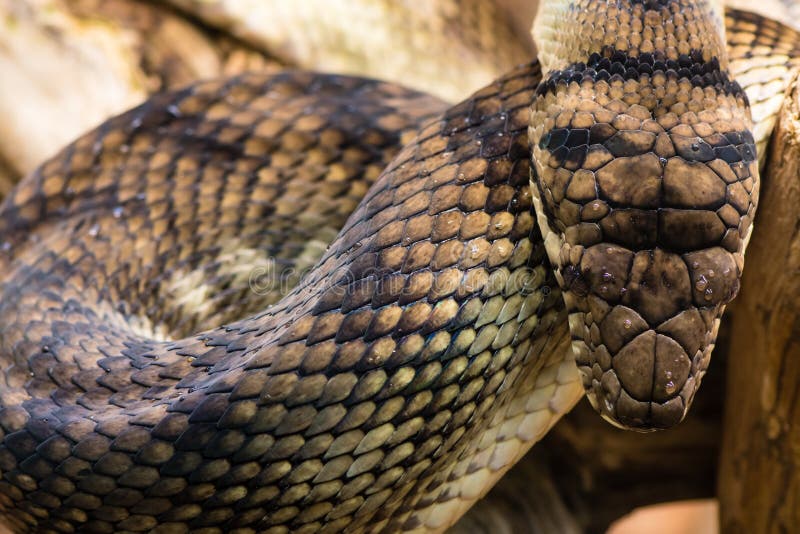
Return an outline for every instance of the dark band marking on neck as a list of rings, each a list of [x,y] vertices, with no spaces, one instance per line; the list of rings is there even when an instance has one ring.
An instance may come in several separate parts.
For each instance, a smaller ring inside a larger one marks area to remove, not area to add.
[[[688,54],[682,54],[677,60],[667,59],[661,51],[632,56],[623,51],[607,48],[601,53],[592,53],[586,62],[576,62],[561,70],[553,71],[538,87],[536,91],[537,96],[555,92],[558,85],[588,81],[638,80],[644,75],[652,76],[657,73],[663,73],[669,77],[675,76],[680,79],[687,79],[695,87],[714,87],[724,94],[747,99],[746,94],[739,84],[720,68],[719,60],[715,57],[708,61],[704,60],[701,50],[693,50]]]
[[[668,7],[672,4],[679,4],[682,3],[678,0],[630,0],[631,5],[636,5],[638,4],[643,5],[646,10],[658,10],[663,9]]]

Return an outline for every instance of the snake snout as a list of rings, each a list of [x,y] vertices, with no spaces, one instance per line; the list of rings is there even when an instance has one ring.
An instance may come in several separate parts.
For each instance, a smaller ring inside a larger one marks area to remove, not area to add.
[[[593,356],[601,359],[594,364],[591,380],[587,392],[591,402],[604,418],[616,426],[641,431],[648,431],[672,427],[684,418],[699,380],[695,378],[696,367],[679,344],[673,338],[649,329],[636,335],[610,358],[607,350],[595,349]],[[609,365],[603,372],[603,365]]]
[[[733,254],[719,247],[679,254],[661,249],[631,251],[621,246],[604,243],[588,247],[577,264],[570,264],[562,270],[573,338],[573,347],[589,398],[604,417],[618,426],[641,430],[667,428],[682,421],[710,361],[722,308],[738,291],[738,268]]]
[[[585,366],[581,366],[587,393],[594,406],[607,420],[620,427],[643,431],[668,428],[680,422],[687,412],[708,362],[710,351],[710,336],[701,317],[690,313],[677,318],[665,327],[649,328],[634,311],[623,306],[616,306],[601,322],[601,335],[608,336],[595,346],[588,345],[578,353],[587,356],[592,369],[589,375]]]

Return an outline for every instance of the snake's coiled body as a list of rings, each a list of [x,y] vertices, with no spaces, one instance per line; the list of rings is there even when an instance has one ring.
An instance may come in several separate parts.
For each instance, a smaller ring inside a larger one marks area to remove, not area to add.
[[[520,67],[453,108],[412,91],[360,79],[299,73],[208,82],[154,99],[79,139],[25,180],[0,207],[0,468],[0,515],[18,531],[299,532],[441,530],[454,521],[574,403],[583,392],[568,345],[567,316],[532,205],[528,127],[542,74],[535,63]],[[771,50],[786,46],[779,82],[788,81],[792,33],[769,24]],[[774,89],[753,100],[763,107],[759,122],[777,111]]]
[[[286,101],[279,80],[240,79],[225,86],[202,86],[155,101],[118,119],[76,143],[26,181],[5,204],[3,234],[12,253],[0,311],[6,362],[2,403],[3,447],[0,454],[6,508],[16,524],[54,530],[79,526],[90,531],[219,528],[361,530],[441,528],[474,499],[578,398],[572,386],[566,399],[551,398],[560,380],[574,385],[574,375],[557,375],[564,358],[564,316],[530,206],[526,133],[529,102],[540,77],[537,65],[523,67],[427,125],[377,181],[314,270],[277,305],[222,327],[181,339],[184,330],[204,326],[191,315],[199,300],[212,320],[233,320],[229,314],[266,306],[248,285],[253,268],[261,276],[286,242],[308,244],[338,202],[343,212],[362,183],[348,178],[371,170],[385,155],[359,147],[354,136],[376,146],[394,143],[381,124],[398,131],[418,117],[402,108],[436,107],[429,99],[369,82],[287,76],[286,81],[316,95],[314,102]],[[300,229],[274,224],[305,204],[310,210]],[[359,103],[325,97],[325,83],[348,93],[364,87]],[[179,200],[197,207],[184,217],[176,207]],[[399,108],[370,102],[396,96]],[[164,326],[160,331],[146,323],[154,317]],[[105,168],[101,177],[80,169]],[[292,126],[276,144],[271,136]],[[146,279],[130,272],[159,273]]]

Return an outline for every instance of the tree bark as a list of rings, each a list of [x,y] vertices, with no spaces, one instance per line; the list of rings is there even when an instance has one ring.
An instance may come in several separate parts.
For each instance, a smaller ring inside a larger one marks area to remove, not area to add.
[[[732,318],[732,339],[725,411],[723,447],[718,491],[721,505],[721,524],[723,533],[795,533],[800,526],[800,369],[800,208],[800,88],[795,84],[784,104],[776,130],[772,138],[767,170],[762,181],[761,198],[753,237],[747,254],[741,292]]]

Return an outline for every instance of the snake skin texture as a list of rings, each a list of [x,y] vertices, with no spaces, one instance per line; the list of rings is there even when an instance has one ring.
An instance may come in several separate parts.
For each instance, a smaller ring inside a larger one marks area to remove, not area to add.
[[[342,197],[339,215],[353,210],[364,182],[347,178],[375,171],[383,164],[382,145],[399,145],[399,132],[441,104],[431,99],[372,82],[294,74],[264,79],[257,76],[210,83],[160,97],[86,135],[28,177],[0,208],[4,242],[2,320],[3,385],[0,406],[3,515],[16,530],[112,532],[125,531],[304,531],[444,529],[577,401],[580,391],[566,347],[565,314],[530,207],[527,139],[528,105],[540,79],[538,65],[524,66],[424,126],[373,186],[318,264],[292,292],[273,306],[251,287],[251,272],[271,278],[270,258],[303,258],[304,253],[281,247],[321,239],[332,211],[325,202]],[[281,216],[301,209],[300,229],[280,226]],[[226,326],[182,337],[212,321]]]
[[[254,75],[206,82],[180,92],[156,96],[141,107],[112,120],[63,150],[22,183],[5,205],[0,225],[4,246],[13,254],[0,258],[0,270],[9,273],[11,262],[24,252],[14,243],[35,240],[38,234],[49,235],[48,226],[92,215],[122,219],[137,235],[127,236],[108,250],[94,249],[104,263],[108,278],[86,285],[103,288],[129,320],[162,338],[180,337],[253,313],[276,301],[282,288],[266,285],[276,268],[287,278],[279,282],[292,288],[300,275],[316,262],[382,170],[406,141],[411,140],[419,122],[445,109],[439,100],[395,86],[342,77],[296,73],[276,76]],[[195,203],[189,212],[178,210],[184,198]],[[255,269],[256,280],[257,292],[249,290],[249,275]],[[159,216],[151,215],[153,205],[162,205]],[[174,271],[172,281],[164,278]]]
[[[673,0],[622,1],[615,6],[589,1],[542,3],[537,21],[540,56],[545,77],[532,108],[530,135],[533,160],[532,195],[549,254],[565,296],[575,354],[590,401],[602,416],[618,426],[643,430],[670,427],[683,419],[707,368],[724,307],[736,296],[758,198],[759,176],[751,118],[744,91],[730,76],[721,19],[708,3]]]
[[[750,105],[753,122],[753,132],[760,164],[763,168],[767,152],[766,146],[777,119],[778,113],[788,87],[800,67],[800,35],[797,31],[773,20],[745,11],[730,9],[725,12],[727,45],[730,71],[734,78],[746,91]]]
[[[355,78],[301,73],[244,76],[209,82],[159,96],[82,137],[28,176],[0,207],[0,518],[16,532],[319,532],[441,531],[451,524],[584,394],[570,346],[566,310],[532,206],[528,128],[542,75],[537,62],[520,67],[448,111],[440,101],[393,85]],[[792,65],[796,35],[766,20],[732,14],[726,19],[737,70],[750,74],[761,120],[773,120]],[[771,46],[783,54],[769,64]]]

